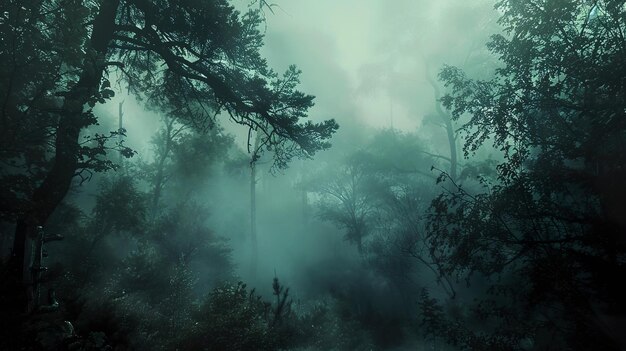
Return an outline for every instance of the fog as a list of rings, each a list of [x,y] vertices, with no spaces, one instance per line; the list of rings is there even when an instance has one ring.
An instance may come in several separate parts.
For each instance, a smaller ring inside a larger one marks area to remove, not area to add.
[[[270,67],[280,72],[293,63],[302,71],[301,90],[315,96],[315,106],[310,110],[309,117],[315,121],[331,118],[336,119],[342,128],[339,133],[354,133],[353,125],[370,129],[391,128],[411,132],[429,128],[424,123],[424,116],[433,112],[435,101],[433,90],[425,78],[426,70],[434,79],[443,64],[461,66],[471,59],[473,64],[486,65],[485,46],[488,39],[498,28],[495,23],[497,16],[491,1],[410,1],[341,1],[324,0],[313,2],[284,1],[264,10],[265,46],[260,50],[267,59]],[[130,145],[136,148],[145,147],[151,136],[158,128],[158,121],[120,88],[117,96],[99,109],[115,123],[117,119],[118,102],[125,101],[125,127],[128,131]],[[221,125],[238,137],[237,141],[242,147],[246,145],[247,130],[224,117]],[[242,11],[257,5],[244,0],[238,0],[233,3]],[[347,134],[334,140],[334,146],[356,136]],[[423,130],[422,136],[428,138],[433,131]]]
[[[5,318],[8,349],[93,350],[571,350],[597,345],[616,350],[623,346],[624,306],[615,277],[624,272],[623,222],[623,123],[623,81],[617,81],[625,66],[618,36],[626,26],[626,7],[609,1],[531,2],[482,0],[275,0],[232,0],[201,3],[164,1],[104,0],[73,11],[52,0],[55,16],[42,13],[14,22],[50,35],[34,44],[21,60],[37,64],[18,89],[10,69],[0,71],[5,107],[15,105],[15,117],[3,111],[2,194],[0,225],[3,279],[13,284],[0,292],[19,324]],[[114,34],[103,58],[111,59],[90,96],[72,102],[93,69],[89,64],[100,12],[110,3],[121,7],[111,21]],[[64,163],[63,130],[79,130],[66,185],[51,175]],[[64,55],[45,55],[48,40],[70,47]],[[301,72],[297,86],[280,79],[292,64]],[[62,127],[74,103],[85,108],[76,114],[73,128]],[[10,2],[2,23],[27,9]],[[17,57],[19,50],[0,40],[7,57]],[[47,79],[45,65],[54,63],[59,77]],[[49,233],[62,235],[64,240],[43,246]],[[255,46],[255,25],[263,36],[263,46]],[[315,96],[312,107],[295,90]],[[592,65],[597,75],[580,68]],[[30,42],[16,34],[13,41]]]
[[[273,69],[280,71],[295,63],[302,72],[300,89],[315,96],[315,106],[309,111],[309,118],[314,121],[334,118],[341,127],[332,140],[333,147],[309,160],[294,160],[285,171],[271,172],[268,159],[260,167],[257,190],[259,257],[256,277],[251,276],[250,269],[249,209],[250,195],[246,181],[233,182],[226,179],[212,179],[195,187],[193,199],[210,208],[209,226],[218,234],[230,240],[239,277],[269,295],[271,287],[268,283],[276,273],[295,291],[307,290],[314,279],[307,276],[325,274],[325,266],[346,265],[345,260],[359,260],[355,250],[341,238],[341,231],[316,219],[314,208],[302,209],[302,195],[296,185],[308,171],[326,166],[333,160],[341,160],[353,152],[365,148],[372,135],[384,129],[392,129],[402,133],[412,133],[428,143],[432,152],[446,153],[446,133],[426,121],[424,117],[435,112],[436,96],[425,75],[435,78],[441,65],[485,64],[484,47],[493,28],[496,14],[490,1],[346,1],[340,2],[327,0],[312,2],[287,1],[273,4],[264,10],[265,45],[261,52]],[[151,138],[162,125],[160,112],[148,110],[120,85],[116,97],[95,109],[111,131],[117,128],[119,103],[123,101],[124,127],[127,131],[126,144],[137,151],[137,159],[149,159],[152,155]],[[232,134],[242,151],[246,150],[248,130],[223,115],[217,120],[227,133]],[[233,2],[242,12],[257,5],[241,0]],[[330,281],[342,279],[333,276],[323,278]],[[307,200],[307,206],[314,206],[315,199]],[[304,221],[302,211],[310,211]],[[423,164],[424,171],[432,165]]]

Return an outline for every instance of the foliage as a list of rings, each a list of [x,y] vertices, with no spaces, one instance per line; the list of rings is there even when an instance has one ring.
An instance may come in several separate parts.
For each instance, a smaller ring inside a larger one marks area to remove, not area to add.
[[[262,137],[256,155],[264,149],[273,153],[275,167],[284,168],[293,157],[307,158],[330,146],[329,139],[339,126],[332,119],[318,123],[304,121],[314,97],[298,90],[300,71],[291,65],[282,76],[273,72],[259,53],[264,38],[258,28],[262,21],[258,10],[240,14],[227,0],[209,1],[184,1],[106,0],[94,2],[46,0],[4,1],[0,7],[0,55],[8,64],[0,70],[2,113],[0,124],[3,136],[0,148],[1,218],[16,222],[9,277],[14,294],[6,304],[24,307],[29,313],[37,303],[29,291],[29,269],[24,266],[36,245],[30,234],[44,225],[68,193],[77,177],[83,182],[90,179],[94,173],[118,168],[117,164],[107,157],[107,151],[115,149],[128,158],[134,153],[120,142],[114,147],[108,142],[124,133],[123,129],[108,133],[93,133],[89,128],[99,123],[93,107],[105,103],[115,95],[112,80],[117,78],[118,87],[125,83],[131,93],[167,116],[203,132],[213,127],[217,116],[223,113],[237,123],[259,132]],[[157,214],[162,177],[157,177],[151,213]],[[105,224],[98,223],[98,230],[108,231],[107,225],[113,225],[120,230],[133,223],[114,222],[109,217]],[[198,139],[188,141],[197,149],[214,152]],[[115,212],[101,202],[96,211]],[[198,156],[179,148],[177,156]]]
[[[199,307],[193,315],[195,323],[177,342],[176,347],[185,349],[228,350],[274,350],[295,349],[339,350],[372,349],[373,345],[366,332],[357,322],[346,317],[339,316],[336,305],[332,307],[325,303],[316,303],[306,308],[296,309],[289,298],[288,290],[281,285],[276,277],[272,284],[274,303],[265,301],[252,290],[248,290],[244,283],[227,283],[214,289],[203,304]]]
[[[179,204],[173,207],[155,222],[153,227],[148,231],[147,236],[151,247],[155,249],[160,257],[166,262],[170,263],[180,261],[201,268],[204,273],[200,279],[199,284],[205,288],[212,287],[216,282],[231,279],[233,272],[233,263],[231,259],[231,250],[228,245],[227,239],[217,235],[207,227],[206,222],[209,215],[205,208],[192,202]]]
[[[320,186],[319,190],[324,196],[319,204],[319,217],[334,224],[345,231],[345,239],[355,244],[361,253],[363,249],[363,242],[369,233],[369,228],[372,224],[373,218],[376,214],[376,203],[371,201],[371,195],[368,189],[376,186],[375,179],[365,172],[365,164],[354,159],[335,174],[329,176],[328,182]]]
[[[519,325],[500,325],[494,328],[485,325],[481,317],[489,307],[484,305],[471,312],[471,317],[456,313],[450,310],[446,311],[437,299],[430,297],[429,293],[424,288],[419,300],[420,309],[422,320],[423,334],[428,338],[442,337],[446,343],[460,349],[481,350],[523,350],[533,347],[531,334],[544,326],[534,326],[526,325],[527,330],[520,330]],[[491,312],[495,313],[502,313],[507,315],[512,315],[511,311],[505,309]],[[555,342],[550,346],[556,349],[563,346]]]
[[[332,304],[326,301],[321,301],[315,303],[307,308],[302,312],[298,322],[300,339],[299,345],[303,345],[303,349],[324,350],[359,350],[376,349],[366,330],[355,320],[342,316],[338,311],[337,304]]]
[[[204,133],[191,133],[183,135],[181,139],[174,147],[172,151],[172,161],[175,174],[184,181],[194,184],[200,184],[199,180],[211,174],[212,168],[218,165],[228,157],[229,153],[234,147],[234,136],[225,133],[221,128],[214,127],[210,132]]]
[[[177,346],[186,349],[225,350],[275,350],[283,348],[289,341],[290,335],[289,329],[285,327],[285,323],[289,323],[290,311],[287,300],[287,293],[275,278],[274,288],[277,299],[276,305],[264,301],[256,294],[254,290],[248,291],[246,285],[240,282],[236,284],[227,283],[213,290],[204,304],[197,311],[194,316],[196,322]]]
[[[93,217],[91,228],[95,237],[94,240],[98,240],[101,236],[111,232],[118,233],[122,231],[140,232],[145,224],[146,208],[146,195],[137,189],[136,181],[129,176],[122,176],[113,178],[104,178],[101,183],[99,192],[96,196],[96,200],[95,205],[92,211]]]
[[[152,223],[143,218],[146,194],[139,190],[130,170],[123,176],[104,179],[99,187],[92,216],[88,218],[72,205],[60,206],[51,218],[49,230],[66,235],[62,247],[50,247],[49,254],[54,257],[47,275],[46,286],[55,288],[60,299],[61,310],[56,320],[46,324],[34,324],[33,334],[47,333],[49,324],[54,331],[66,320],[74,325],[77,339],[72,341],[55,332],[51,332],[50,338],[61,338],[59,342],[71,342],[74,348],[87,350],[112,347],[116,349],[164,349],[191,328],[191,316],[201,296],[220,281],[231,277],[233,268],[227,243],[212,233],[206,226],[207,211],[193,202],[174,205]],[[57,253],[63,247],[63,256]],[[124,235],[117,235],[120,229]]]
[[[385,237],[389,236],[391,231],[401,231],[411,226],[413,230],[420,212],[417,208],[420,202],[431,196],[432,191],[426,189],[424,178],[434,177],[427,171],[436,162],[425,149],[417,136],[389,130],[385,130],[376,134],[367,147],[351,154],[339,165],[333,165],[331,170],[325,175],[310,181],[304,185],[321,195],[318,205],[320,218],[333,224],[346,231],[345,238],[356,245],[361,253],[364,249],[365,239],[373,234],[381,234]]]
[[[0,215],[4,219],[13,221],[29,209],[34,191],[46,177],[54,163],[55,140],[64,92],[77,81],[85,44],[85,38],[89,33],[84,25],[93,9],[79,1],[42,1],[38,0],[16,1],[3,1],[0,7],[0,58],[4,63],[0,69],[0,99],[2,103],[0,123],[0,180]],[[100,171],[115,168],[115,164],[104,157],[108,149],[121,150],[126,157],[132,156],[132,151],[121,144],[112,146],[107,142],[124,131],[115,131],[108,134],[85,134],[81,140],[75,156],[78,160],[76,174],[87,180],[90,176],[90,170]],[[84,112],[85,125],[94,124],[96,120],[90,109]],[[112,91],[105,87],[109,95]]]
[[[257,10],[241,15],[226,1],[205,3],[191,2],[175,6],[164,1],[146,2],[130,2],[120,4],[119,28],[110,46],[112,56],[127,66],[135,68],[123,71],[133,90],[138,92],[156,107],[167,111],[191,125],[202,130],[211,125],[219,112],[224,111],[235,121],[262,132],[263,138],[260,147],[270,149],[274,152],[276,165],[282,168],[294,156],[307,157],[329,146],[326,141],[337,127],[333,120],[317,124],[311,122],[299,123],[300,119],[306,117],[307,111],[312,105],[313,97],[296,90],[300,72],[293,65],[281,76],[267,68],[267,62],[258,54],[264,37],[257,27],[262,20]],[[145,26],[136,26],[145,19]],[[159,68],[164,63],[164,69]]]
[[[620,1],[509,1],[498,2],[505,34],[493,36],[488,48],[500,57],[502,65],[490,81],[470,79],[457,68],[445,67],[439,76],[452,91],[441,100],[457,120],[466,114],[470,120],[461,127],[466,136],[464,149],[467,157],[489,141],[503,153],[504,161],[496,165],[498,180],[478,191],[455,185],[433,201],[429,227],[431,255],[443,263],[442,273],[472,281],[472,276],[490,277],[489,292],[495,305],[480,305],[485,319],[498,326],[510,325],[514,336],[504,341],[509,349],[519,348],[521,341],[530,338],[535,348],[547,350],[549,337],[561,349],[619,348],[614,332],[620,325],[602,322],[609,315],[624,315],[626,309],[620,297],[624,292],[615,279],[626,271],[623,216],[624,208],[620,202],[626,195],[626,188],[616,180],[624,178],[626,153],[618,141],[626,136],[623,74],[624,60],[623,32],[626,27],[626,10]],[[483,340],[493,339],[501,329],[494,328],[482,336]],[[538,327],[527,328],[530,321]]]

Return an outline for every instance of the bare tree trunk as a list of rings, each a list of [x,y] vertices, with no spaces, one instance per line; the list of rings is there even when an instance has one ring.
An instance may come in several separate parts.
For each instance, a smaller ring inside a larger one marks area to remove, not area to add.
[[[432,87],[434,91],[436,101],[435,104],[437,114],[443,123],[446,130],[449,145],[450,157],[450,176],[452,180],[457,181],[457,173],[458,161],[456,137],[454,127],[452,123],[451,116],[442,109],[440,101],[441,95],[439,88],[437,84],[430,76],[426,71],[426,77],[428,81]]]
[[[447,136],[449,144],[450,154],[450,174],[451,178],[455,181],[457,180],[457,169],[458,165],[457,160],[457,149],[455,133],[452,122],[450,118],[447,114],[440,114],[446,128]],[[437,108],[443,113],[441,107]]]
[[[119,103],[118,117],[119,115],[118,132],[118,141],[120,149],[119,156],[119,163],[123,171],[123,156],[121,146],[123,140],[122,136],[123,124],[123,107],[124,101],[123,101]]]
[[[175,129],[174,126],[174,119],[167,119],[165,124],[166,130],[164,145],[160,155],[157,155],[158,157],[152,197],[152,202],[151,213],[153,220],[159,215],[159,204],[166,181],[165,168],[165,163],[172,149],[176,137],[181,133],[184,128],[182,127]]]
[[[251,201],[250,206],[251,242],[251,279],[256,279],[257,274],[258,252],[257,226],[256,195],[256,165],[257,151],[260,141],[260,135],[257,131],[255,138],[255,142],[252,159],[250,165],[251,169],[250,188],[250,197]]]
[[[153,219],[157,218],[159,211],[159,204],[161,196],[165,181],[164,171],[165,163],[169,153],[170,144],[170,140],[168,139],[165,146],[166,152],[162,155],[160,157],[157,164],[156,174],[154,180],[154,186],[153,190],[152,199],[151,214]]]
[[[302,215],[302,221],[303,225],[307,225],[309,220],[309,210],[308,195],[306,189],[302,189],[301,191],[301,195]]]

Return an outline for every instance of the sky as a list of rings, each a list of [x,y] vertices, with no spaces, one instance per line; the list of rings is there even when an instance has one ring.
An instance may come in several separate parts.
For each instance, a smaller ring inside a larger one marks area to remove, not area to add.
[[[425,117],[434,110],[435,99],[432,88],[425,78],[427,60],[429,76],[434,77],[443,64],[464,65],[469,57],[479,56],[494,25],[493,1],[483,0],[277,0],[271,1],[273,12],[265,11],[267,21],[265,46],[261,52],[272,68],[281,73],[291,64],[295,64],[303,71],[301,89],[305,92],[316,96],[315,105],[310,111],[310,118],[316,122],[334,117],[341,127],[333,142],[340,145],[358,139],[358,132],[364,128],[393,128],[404,131],[421,133],[424,140],[433,137],[433,131],[424,121]],[[150,151],[149,140],[159,127],[159,119],[139,105],[132,97],[120,92],[117,97],[97,110],[116,127],[118,103],[124,99],[125,127],[132,137],[127,143],[142,155]],[[223,118],[222,124],[228,132],[236,135],[238,143],[244,148],[247,130]],[[251,0],[232,0],[233,5],[244,12],[250,4]]]
[[[469,51],[476,40],[481,48],[487,37],[475,37],[492,15],[490,2],[474,0],[320,0],[314,1],[284,0],[278,2],[273,14],[267,12],[267,25],[265,55],[276,70],[295,62],[303,71],[302,84],[306,91],[317,96],[317,108],[311,111],[312,118],[336,117],[340,124],[354,122],[378,128],[392,127],[407,131],[414,131],[419,128],[424,116],[433,109],[434,95],[424,76],[424,59],[434,60],[430,74],[434,76],[442,63],[459,65],[459,52]]]

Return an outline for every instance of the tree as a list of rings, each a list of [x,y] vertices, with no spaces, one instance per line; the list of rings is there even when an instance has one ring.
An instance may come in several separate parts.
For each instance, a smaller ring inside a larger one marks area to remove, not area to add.
[[[259,148],[272,151],[276,166],[283,168],[292,157],[311,157],[316,151],[330,147],[327,140],[337,128],[334,120],[300,123],[313,103],[313,97],[297,90],[299,71],[292,65],[282,77],[270,70],[259,52],[263,37],[257,28],[262,19],[256,11],[241,15],[226,1],[104,0],[87,4],[77,1],[4,1],[1,10],[5,17],[2,30],[8,32],[3,41],[2,53],[14,58],[12,62],[34,62],[37,81],[33,84],[24,83],[18,88],[10,88],[4,92],[4,101],[15,114],[3,121],[3,130],[16,131],[21,118],[35,118],[34,113],[44,114],[49,121],[45,140],[40,143],[46,163],[40,170],[36,179],[26,176],[29,186],[22,189],[15,187],[6,192],[23,201],[8,203],[5,211],[17,219],[10,278],[17,285],[30,268],[24,266],[24,254],[32,244],[30,238],[36,227],[43,225],[68,192],[74,178],[84,170],[102,170],[116,167],[105,159],[106,149],[103,140],[92,149],[80,143],[81,132],[98,121],[91,108],[113,95],[110,78],[118,76],[129,85],[131,91],[154,106],[187,121],[197,128],[207,128],[220,112],[224,112],[236,122],[259,130],[262,134]],[[25,142],[19,150],[11,153],[3,160],[24,159],[33,144]],[[22,176],[37,164],[27,158],[22,168],[15,172]],[[3,70],[2,80],[10,82],[19,66],[15,64],[13,70]],[[40,107],[38,96],[49,97],[49,106]],[[27,46],[33,55],[23,55],[22,46]],[[25,30],[34,35],[34,41],[23,34]],[[48,60],[54,63],[43,70]],[[17,305],[24,306],[24,296]]]
[[[364,238],[373,233],[382,233],[386,236],[400,228],[409,232],[417,230],[416,225],[421,214],[414,205],[423,198],[430,198],[431,194],[424,182],[435,182],[435,176],[428,171],[436,162],[416,135],[403,133],[392,130],[384,130],[377,133],[364,150],[357,150],[347,157],[342,165],[333,165],[329,173],[304,182],[304,186],[316,191],[321,197],[319,205],[320,217],[346,230],[346,239],[355,244],[361,253],[364,248]]]
[[[320,185],[318,191],[323,197],[319,205],[319,215],[321,219],[332,223],[345,231],[345,239],[356,245],[359,252],[363,254],[364,240],[371,232],[370,227],[377,211],[377,205],[372,195],[371,187],[376,187],[375,178],[368,174],[365,163],[357,158],[362,155],[357,155],[348,160],[347,164],[337,172],[329,175],[329,180]]]
[[[442,126],[446,133],[449,149],[449,157],[443,156],[438,156],[449,162],[449,175],[453,180],[457,180],[458,176],[457,174],[458,166],[458,158],[457,151],[458,147],[457,143],[458,135],[456,132],[455,127],[451,119],[450,115],[443,110],[440,104],[441,94],[439,87],[426,68],[426,79],[433,89],[436,101],[435,106],[436,115],[438,121],[434,122]]]
[[[256,197],[257,193],[256,188],[257,180],[257,170],[259,155],[257,151],[259,147],[260,137],[259,133],[256,131],[253,152],[249,163],[250,167],[250,226],[251,250],[251,277],[256,280],[258,257],[258,246],[257,223],[257,202]]]
[[[98,243],[108,235],[113,233],[128,232],[140,232],[145,223],[146,212],[146,200],[145,195],[138,190],[135,181],[129,176],[123,176],[118,178],[102,180],[92,213],[93,218],[89,226],[89,228],[93,236],[90,249],[91,252]]]
[[[173,194],[186,194],[186,198],[191,198],[198,187],[209,182],[211,177],[225,161],[229,159],[235,147],[233,136],[225,133],[219,125],[214,125],[210,130],[202,131],[196,131],[187,125],[178,123],[176,119],[166,117],[163,121],[163,126],[152,138],[153,149],[155,154],[153,162],[141,164],[139,173],[148,183],[151,188],[151,203],[150,210],[152,219],[156,219],[170,201]]]
[[[151,213],[152,217],[156,217],[159,213],[160,203],[162,193],[170,175],[166,173],[167,166],[166,162],[171,158],[173,149],[179,140],[186,127],[185,125],[177,125],[175,119],[166,117],[163,122],[164,126],[152,139],[155,151],[155,160],[147,176],[152,184],[153,189],[152,194]]]
[[[506,0],[497,3],[505,33],[493,36],[488,48],[499,57],[501,64],[490,80],[471,79],[455,67],[444,67],[439,76],[451,92],[441,100],[457,122],[464,115],[469,119],[460,129],[466,135],[464,151],[469,156],[486,143],[491,143],[503,153],[504,161],[497,165],[498,179],[494,184],[484,183],[485,192],[470,191],[459,186],[456,191],[442,194],[433,202],[430,225],[430,244],[437,249],[431,253],[445,263],[444,272],[471,280],[472,276],[490,277],[489,294],[476,309],[481,318],[491,323],[490,332],[465,329],[455,343],[473,349],[493,349],[495,343],[507,349],[520,349],[530,345],[535,349],[621,349],[625,344],[618,331],[623,330],[626,307],[623,298],[625,290],[617,281],[626,271],[626,255],[624,213],[626,150],[623,146],[626,134],[626,60],[626,48],[623,34],[626,28],[626,10],[622,1],[528,1]]]

